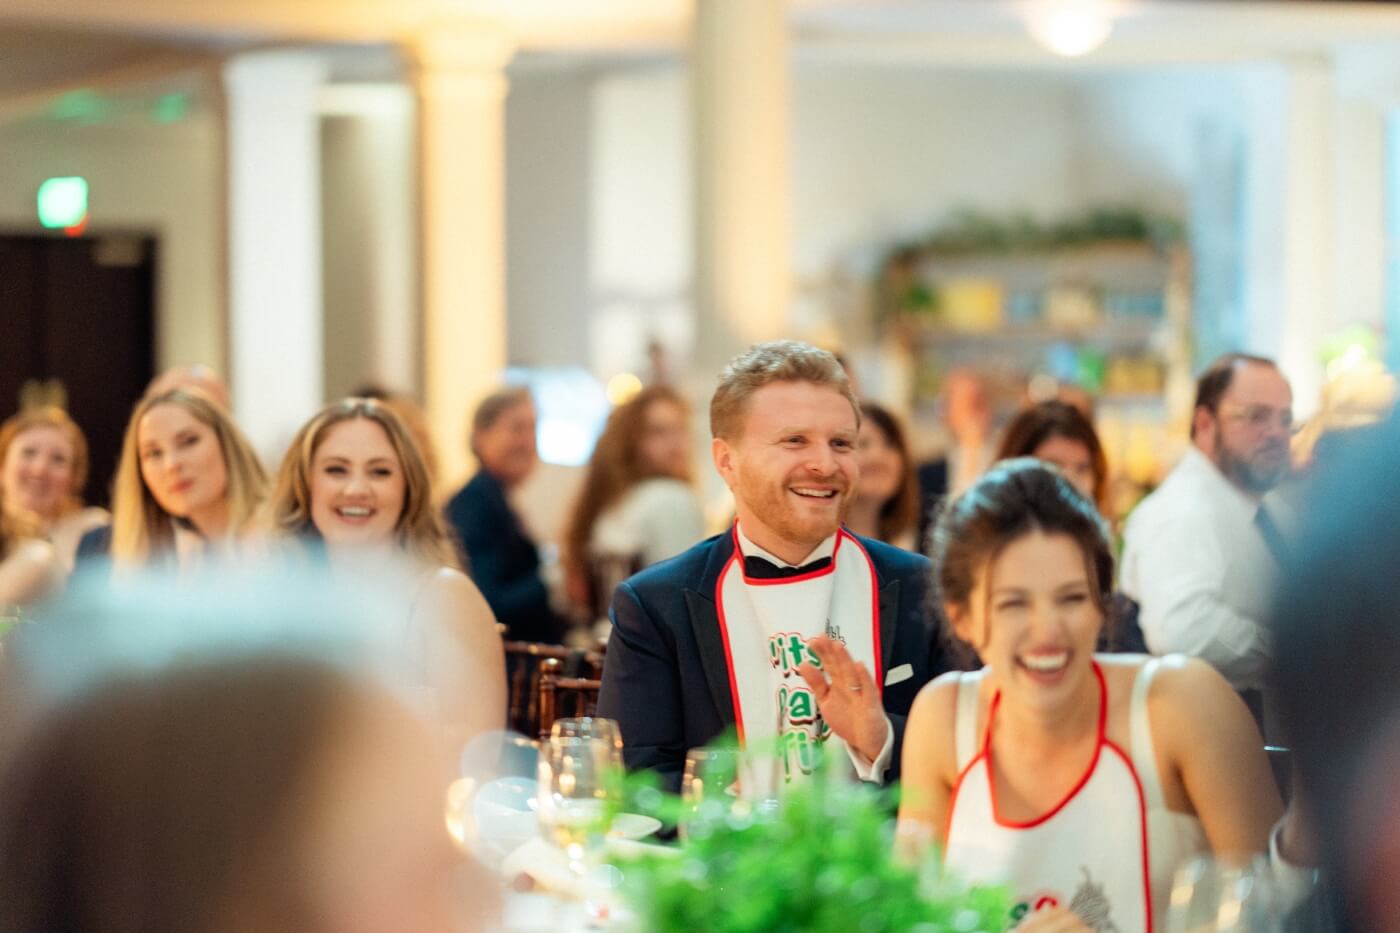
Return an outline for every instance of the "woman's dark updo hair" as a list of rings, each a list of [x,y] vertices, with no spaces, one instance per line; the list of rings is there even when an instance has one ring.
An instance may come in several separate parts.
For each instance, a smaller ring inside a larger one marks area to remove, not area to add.
[[[1107,529],[1095,506],[1082,496],[1061,474],[1032,457],[1001,461],[943,511],[933,534],[932,554],[938,606],[967,606],[979,574],[989,567],[1008,544],[1030,533],[1063,534],[1075,540],[1083,554],[1095,602],[1108,620],[1114,565]],[[945,626],[945,633],[957,643],[950,624]]]

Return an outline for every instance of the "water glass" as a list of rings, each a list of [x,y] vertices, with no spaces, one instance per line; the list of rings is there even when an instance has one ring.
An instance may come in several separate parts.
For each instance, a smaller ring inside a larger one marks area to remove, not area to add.
[[[608,754],[617,766],[622,766],[622,739],[620,729],[615,720],[598,717],[576,717],[557,719],[551,727],[550,739],[563,738],[572,738],[595,739],[605,744],[609,750]]]
[[[723,823],[733,815],[749,813],[749,805],[741,795],[740,772],[740,751],[730,747],[701,747],[687,752],[681,785],[683,808],[678,830],[683,841],[708,832],[711,827]]]
[[[1176,873],[1164,926],[1165,933],[1278,933],[1282,928],[1283,912],[1279,890],[1266,860],[1259,858],[1244,862],[1202,857],[1187,862]]]

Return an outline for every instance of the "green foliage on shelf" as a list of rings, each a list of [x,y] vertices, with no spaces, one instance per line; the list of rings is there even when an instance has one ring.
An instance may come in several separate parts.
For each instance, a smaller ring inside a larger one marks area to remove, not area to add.
[[[1004,889],[988,887],[965,888],[940,875],[932,859],[919,871],[894,859],[889,794],[819,773],[810,780],[787,791],[777,812],[768,818],[732,818],[702,833],[693,832],[678,857],[653,857],[624,865],[625,889],[644,929],[702,931],[717,933],[827,933],[917,931],[921,933],[999,933],[1009,927],[1010,902]]]
[[[902,244],[930,255],[952,255],[979,252],[1000,253],[1050,251],[1110,242],[1135,242],[1164,246],[1179,242],[1184,238],[1184,228],[1179,220],[1132,207],[1104,207],[1089,210],[1080,215],[1053,222],[1042,222],[1025,213],[1003,217],[972,210],[959,211],[916,244]]]

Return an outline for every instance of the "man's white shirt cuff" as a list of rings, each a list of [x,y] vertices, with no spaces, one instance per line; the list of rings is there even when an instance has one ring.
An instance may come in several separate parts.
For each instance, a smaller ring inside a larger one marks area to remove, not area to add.
[[[886,738],[881,751],[873,762],[869,762],[853,748],[848,745],[847,750],[858,777],[861,781],[873,783],[883,783],[884,776],[891,763],[894,743],[894,730],[887,715],[885,721],[887,729]]]

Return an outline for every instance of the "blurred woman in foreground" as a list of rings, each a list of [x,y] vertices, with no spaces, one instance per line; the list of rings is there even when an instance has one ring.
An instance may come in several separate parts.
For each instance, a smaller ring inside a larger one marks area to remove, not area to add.
[[[444,827],[444,775],[423,724],[381,689],[330,666],[289,656],[267,655],[184,665],[155,674],[107,681],[44,715],[28,733],[0,778],[0,933],[55,933],[59,931],[143,931],[147,933],[287,933],[322,930],[344,933],[441,933],[478,928],[485,888],[463,889],[466,868]]]
[[[88,472],[88,447],[81,429],[61,408],[41,407],[19,412],[0,425],[0,504],[14,520],[35,526],[38,534],[53,544],[55,551],[67,568],[71,569],[79,540],[84,533],[109,523],[110,515],[103,509],[85,507],[81,498]]]
[[[115,564],[126,567],[173,562],[183,567],[205,552],[225,550],[249,529],[266,493],[266,475],[254,451],[226,410],[196,390],[177,388],[143,398],[136,407],[127,427],[115,481],[110,551]],[[88,553],[90,541],[85,539],[81,553]]]
[[[421,711],[441,727],[447,750],[454,756],[471,737],[505,726],[504,653],[492,613],[476,586],[458,568],[454,550],[432,498],[426,467],[405,426],[389,407],[372,399],[348,398],[326,407],[301,428],[285,455],[269,505],[269,523],[274,530],[323,547],[331,572],[349,581],[380,578],[401,586],[402,616],[382,620],[391,644],[409,665]]]

